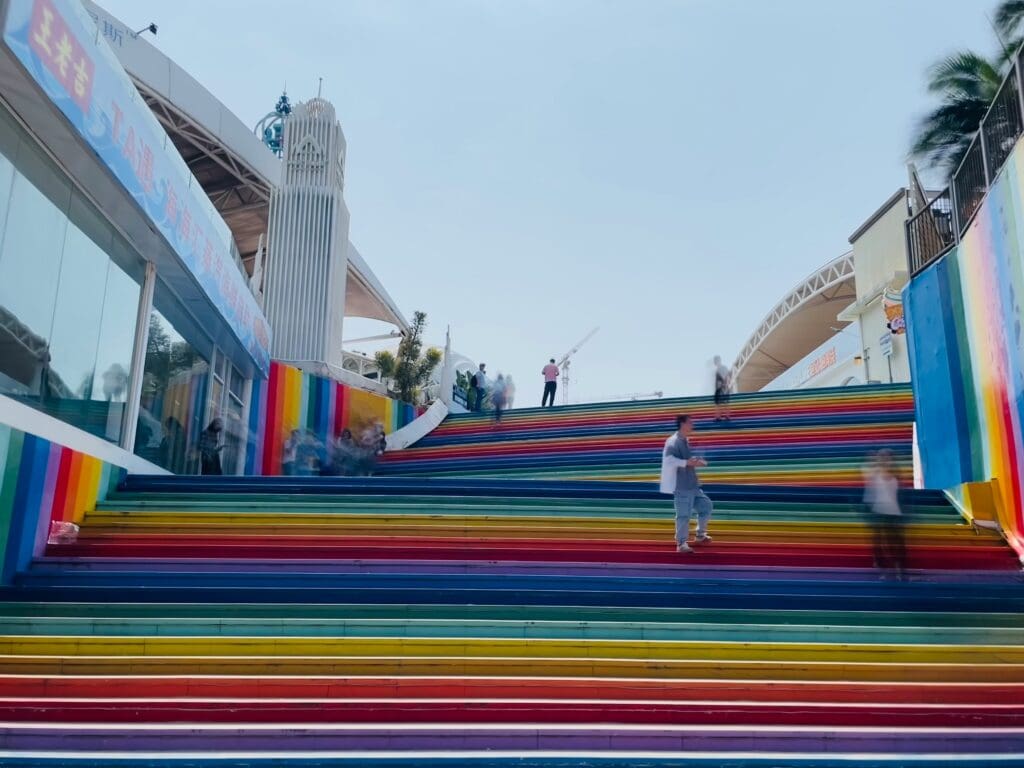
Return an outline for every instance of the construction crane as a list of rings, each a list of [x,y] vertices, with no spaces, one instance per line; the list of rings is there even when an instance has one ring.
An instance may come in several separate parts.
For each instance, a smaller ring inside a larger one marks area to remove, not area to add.
[[[630,393],[622,395],[618,395],[608,398],[608,402],[611,402],[627,400],[635,401],[643,399],[654,399],[663,397],[664,393],[663,391],[655,391],[653,392],[646,392],[642,393],[638,392]]]
[[[556,364],[562,374],[562,395],[563,405],[568,405],[569,377],[569,368],[571,359],[587,341],[589,341],[598,331],[600,327],[594,327],[584,338],[575,345],[566,353],[562,357]]]

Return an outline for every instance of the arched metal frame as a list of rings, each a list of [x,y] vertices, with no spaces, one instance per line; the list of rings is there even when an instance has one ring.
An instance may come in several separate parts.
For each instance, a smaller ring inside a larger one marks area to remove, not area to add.
[[[854,276],[854,267],[853,252],[849,251],[826,264],[803,281],[786,295],[765,317],[743,347],[733,366],[734,381],[740,376],[744,368],[765,339],[791,315],[813,299],[826,293],[831,289],[842,284]]]

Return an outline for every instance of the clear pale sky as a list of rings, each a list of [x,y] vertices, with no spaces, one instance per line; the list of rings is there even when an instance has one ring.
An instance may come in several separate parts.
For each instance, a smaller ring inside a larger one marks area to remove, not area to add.
[[[430,315],[429,340],[442,345],[449,323],[456,349],[516,378],[518,407],[540,399],[542,364],[566,351],[594,325],[602,330],[576,357],[572,399],[598,400],[634,392],[701,393],[711,355],[731,361],[771,306],[803,277],[848,248],[847,237],[906,179],[905,157],[914,121],[931,104],[923,86],[925,68],[958,46],[990,53],[996,44],[986,15],[996,3],[977,0],[772,0],[296,0],[286,3],[257,0],[100,0],[128,26],[160,25],[154,42],[250,125],[271,110],[285,82],[293,102],[315,96],[319,76],[341,119],[349,146],[346,197],[352,215],[351,238],[407,315],[420,308]],[[346,338],[365,329],[365,324],[348,323]]]

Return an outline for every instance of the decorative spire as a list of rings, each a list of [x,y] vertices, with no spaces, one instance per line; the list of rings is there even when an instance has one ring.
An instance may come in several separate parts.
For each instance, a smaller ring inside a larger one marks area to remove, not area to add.
[[[266,115],[254,128],[254,132],[269,149],[279,157],[283,154],[283,127],[285,119],[292,113],[292,107],[285,87],[275,106],[274,111]]]
[[[291,114],[292,108],[285,89],[275,105],[275,112],[279,115],[283,117]]]

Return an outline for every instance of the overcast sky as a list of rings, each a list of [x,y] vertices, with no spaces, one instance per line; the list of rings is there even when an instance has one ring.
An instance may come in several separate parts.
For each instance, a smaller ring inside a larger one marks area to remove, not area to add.
[[[429,314],[431,341],[441,344],[450,324],[456,349],[516,378],[518,406],[540,401],[542,364],[566,351],[595,325],[602,329],[576,358],[572,399],[598,400],[634,392],[697,393],[705,390],[706,361],[717,352],[730,362],[773,304],[806,275],[848,248],[847,237],[906,179],[905,156],[914,122],[929,105],[922,74],[931,61],[961,46],[991,52],[994,37],[985,14],[995,3],[957,0],[859,0],[851,4],[804,0],[294,0],[288,3],[253,0],[100,0],[129,26],[160,25],[154,42],[251,126],[272,108],[285,83],[293,102],[315,96],[319,76],[341,119],[349,148],[345,196],[352,215],[351,238],[407,316],[420,308]],[[350,323],[346,337],[365,332],[366,324]]]

